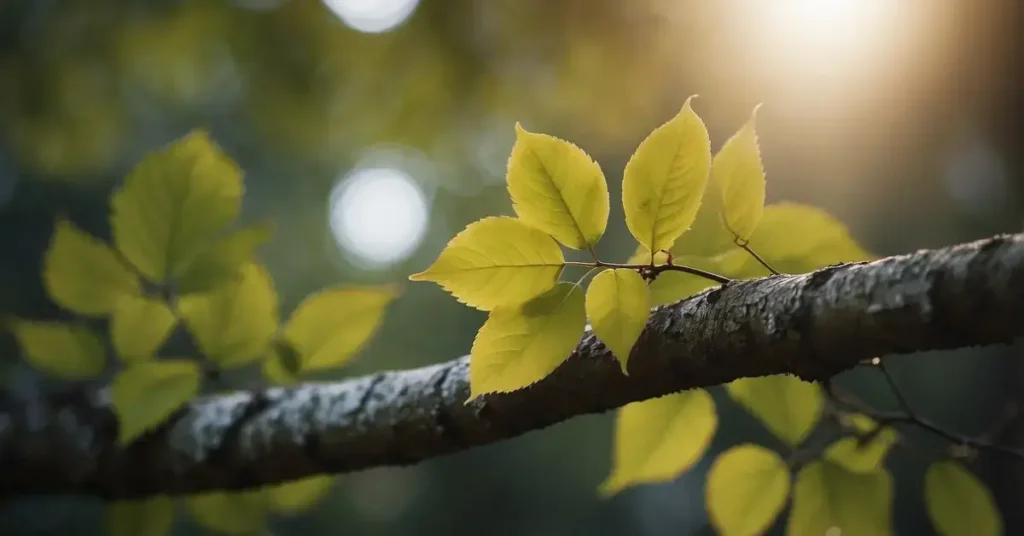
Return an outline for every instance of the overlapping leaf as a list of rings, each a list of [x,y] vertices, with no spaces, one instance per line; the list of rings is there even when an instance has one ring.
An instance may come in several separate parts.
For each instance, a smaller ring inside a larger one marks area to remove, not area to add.
[[[24,320],[14,320],[9,322],[9,327],[27,359],[33,366],[48,375],[62,379],[74,381],[94,378],[104,371],[105,355],[103,344],[97,335],[86,327],[53,322],[44,322]]]
[[[140,289],[138,278],[117,256],[114,250],[103,242],[78,229],[71,223],[63,219],[57,221],[49,247],[44,257],[43,279],[46,290],[55,303],[71,311],[85,315],[98,315],[110,313],[123,295],[139,295]]]
[[[150,358],[162,345],[176,323],[176,318],[166,303],[161,300],[139,295],[123,296],[118,302],[110,321],[110,333],[112,343],[119,357],[125,361],[136,361]]]
[[[924,496],[928,514],[937,532],[943,536],[996,536],[1004,534],[1004,525],[992,493],[981,481],[958,462],[951,460],[944,460],[933,463],[925,473]]]
[[[779,374],[765,377],[737,379],[726,385],[727,392],[738,403],[763,422],[768,429],[790,446],[797,446],[807,437],[819,420],[824,406],[824,399],[820,388],[815,384],[801,380],[795,376]]]
[[[106,523],[109,536],[164,536],[170,534],[174,515],[174,504],[168,496],[157,496],[152,498],[128,501],[116,501],[108,503],[106,510]]]
[[[775,452],[757,445],[743,444],[732,448],[719,455],[710,468],[706,485],[706,504],[712,525],[724,536],[755,536],[765,533],[779,515],[786,503],[790,488],[790,473],[786,462]]]
[[[747,240],[757,227],[761,219],[765,198],[765,175],[761,162],[755,126],[757,108],[755,108],[748,122],[727,141],[713,159],[711,177],[722,199],[722,217],[726,227],[740,240]]]
[[[165,359],[157,361],[148,361],[132,364],[120,371],[113,381],[112,390],[112,398],[114,410],[118,418],[119,434],[119,443],[123,445],[130,443],[145,432],[163,423],[169,416],[197,394],[200,382],[200,370],[195,362],[182,359]]]
[[[605,270],[594,277],[586,293],[586,313],[591,322],[594,333],[612,352],[621,365],[622,371],[626,373],[629,354],[644,328],[651,311],[650,292],[647,284],[637,271],[626,269]]]
[[[895,430],[887,426],[877,430],[877,423],[871,418],[861,414],[855,414],[844,417],[844,426],[857,433],[859,437],[846,437],[831,444],[824,452],[824,458],[852,472],[872,472],[882,467],[886,456],[898,439],[898,435]]]
[[[182,270],[177,280],[176,290],[182,294],[199,293],[212,291],[231,282],[254,256],[256,249],[268,242],[272,236],[273,228],[268,224],[258,224],[238,230],[215,241],[204,250],[196,255]]]
[[[186,498],[185,503],[188,510],[197,523],[203,527],[221,534],[235,536],[243,536],[262,533],[265,527],[268,504],[266,494],[261,490],[235,492],[212,492],[195,495]]]
[[[892,515],[893,485],[891,475],[884,469],[868,473],[853,473],[827,461],[814,461],[799,471],[793,489],[792,507],[786,529],[787,536],[803,536],[813,534],[827,534],[830,529],[837,526],[844,534],[884,536],[893,534]]]
[[[336,479],[333,475],[318,475],[270,487],[265,489],[266,498],[271,510],[277,513],[285,515],[295,515],[313,507],[328,494]]]

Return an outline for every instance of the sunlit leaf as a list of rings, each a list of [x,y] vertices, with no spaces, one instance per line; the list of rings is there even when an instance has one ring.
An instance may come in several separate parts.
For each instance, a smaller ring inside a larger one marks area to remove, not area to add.
[[[879,469],[882,465],[887,454],[898,439],[898,433],[890,427],[886,426],[876,431],[876,424],[874,420],[862,414],[844,415],[844,425],[852,429],[859,434],[871,434],[869,439],[863,443],[856,437],[846,437],[831,444],[824,452],[825,459],[837,464],[852,472],[870,472]]]
[[[326,496],[335,482],[337,477],[330,475],[318,475],[287,483],[266,488],[265,492],[270,508],[275,512],[285,515],[294,515],[310,509]]]
[[[552,289],[564,264],[562,251],[552,237],[516,219],[507,217],[488,217],[473,223],[451,240],[432,266],[423,272],[409,276],[412,281],[431,281],[437,283],[461,302],[482,310],[490,310],[502,305],[518,305]]]
[[[713,257],[727,252],[736,250],[735,237],[725,226],[722,215],[722,197],[712,190],[712,193],[704,196],[691,227],[677,239],[670,250],[674,256],[679,257],[689,256],[696,257]]]
[[[762,215],[765,198],[765,176],[760,157],[756,131],[756,118],[757,108],[756,106],[748,122],[725,143],[713,159],[711,174],[712,180],[721,196],[723,205],[722,216],[726,227],[740,240],[747,240],[757,227]]]
[[[49,376],[72,381],[94,378],[103,372],[105,364],[105,354],[103,344],[97,335],[85,327],[52,322],[44,322],[24,320],[11,320],[9,326],[25,356],[32,365]]]
[[[601,485],[600,492],[605,495],[610,495],[637,484],[666,482],[672,480],[693,466],[704,454],[717,430],[718,420],[713,400],[707,392],[701,389],[695,389],[653,399],[629,404],[618,411],[614,436],[613,467],[610,475]]]
[[[367,343],[382,323],[386,307],[399,295],[395,286],[355,287],[330,289],[311,295],[300,304],[287,322],[284,332],[285,339],[290,342],[301,356],[300,370],[316,370],[339,366],[345,363]]]
[[[801,469],[797,475],[793,490],[792,506],[785,533],[789,536],[824,535],[835,526],[842,534],[884,536],[893,534],[892,517],[893,485],[891,477],[885,469],[868,473],[854,473],[826,461],[815,461]]]
[[[508,164],[507,183],[516,213],[521,220],[549,234],[567,246],[576,249],[586,249],[596,244],[605,231],[610,208],[607,184],[599,165],[577,146],[552,136],[528,132],[516,123],[516,140]]]
[[[186,325],[195,338],[204,354],[223,368],[232,368],[251,363],[264,355],[278,327],[278,299],[269,274],[259,265],[251,263],[242,268],[239,279],[210,293],[184,296],[179,299],[178,306]]]
[[[710,468],[706,485],[706,504],[712,525],[724,536],[753,536],[763,534],[774,522],[786,504],[790,488],[790,473],[786,462],[775,452],[757,445],[743,444],[732,448],[719,455]]]
[[[687,100],[682,109],[673,119],[654,130],[640,145],[627,164],[624,171],[622,196],[627,226],[639,243],[652,252],[670,248],[679,236],[693,223],[707,184],[711,161],[709,137],[704,124],[691,107],[692,97]]]
[[[168,496],[157,496],[148,499],[125,501],[115,501],[107,503],[106,510],[107,527],[109,536],[164,536],[170,534],[174,515],[174,504]]]
[[[223,492],[212,492],[190,496],[185,499],[186,507],[196,522],[203,527],[221,534],[235,536],[246,536],[260,533],[265,528],[268,505],[266,496],[260,489],[251,491]]]
[[[165,359],[157,361],[148,361],[132,364],[121,370],[114,379],[111,392],[114,410],[118,418],[119,428],[119,444],[124,445],[130,443],[145,432],[161,424],[172,414],[197,394],[200,382],[200,370],[195,362],[182,359]]]
[[[175,325],[177,319],[164,301],[157,299],[139,295],[135,296],[126,296],[119,300],[110,321],[111,341],[119,357],[125,361],[134,361],[148,359],[160,348]]]
[[[472,346],[470,362],[470,382],[471,398],[494,392],[510,392],[525,387],[546,377],[568,358],[583,336],[586,323],[584,295],[580,287],[567,283],[560,283],[550,291],[520,306],[508,306],[494,309],[478,332]]]
[[[140,291],[138,277],[118,258],[116,252],[105,243],[76,228],[72,223],[62,219],[57,221],[51,241],[43,262],[43,282],[48,293],[55,303],[71,311],[85,315],[101,315],[113,311],[120,297],[126,295],[137,295]]]
[[[604,270],[594,277],[586,293],[586,313],[591,322],[594,333],[612,352],[621,365],[623,372],[627,371],[627,361],[633,347],[643,330],[650,315],[650,292],[647,284],[637,271],[626,269]]]
[[[1004,526],[1002,518],[990,489],[957,461],[945,460],[933,463],[925,473],[924,496],[928,514],[938,534],[945,536],[997,536],[1004,533]]]
[[[146,277],[155,281],[163,281],[169,276],[179,275],[214,238],[216,234],[237,218],[240,211],[243,187],[240,169],[212,141],[204,131],[194,131],[163,149],[152,153],[144,158],[127,177],[123,186],[111,198],[111,224],[115,244],[125,257]]]
[[[774,434],[791,446],[797,446],[806,438],[820,419],[824,405],[824,399],[819,386],[790,375],[779,374],[765,377],[737,379],[726,385],[727,391],[732,398],[756,417]]]
[[[239,274],[244,265],[253,259],[256,249],[268,242],[272,236],[273,228],[268,224],[260,224],[241,229],[217,240],[200,253],[184,268],[178,278],[176,290],[182,294],[208,292],[226,284]]]

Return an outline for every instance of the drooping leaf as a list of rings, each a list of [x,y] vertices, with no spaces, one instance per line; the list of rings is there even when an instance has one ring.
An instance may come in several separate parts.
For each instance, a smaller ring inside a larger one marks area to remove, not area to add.
[[[432,266],[423,272],[409,276],[412,281],[434,281],[461,302],[487,312],[497,306],[521,304],[551,289],[555,284],[564,264],[562,251],[552,237],[516,219],[507,217],[488,217],[473,223],[452,239]]]
[[[726,385],[727,392],[735,401],[754,415],[774,434],[791,446],[797,446],[806,438],[820,419],[824,404],[824,400],[819,386],[790,375],[779,374],[765,377],[749,378],[741,378]]]
[[[335,482],[337,477],[330,475],[318,475],[270,487],[265,490],[270,508],[277,513],[285,515],[295,515],[311,508],[326,496]]]
[[[711,176],[722,199],[722,217],[727,228],[740,240],[747,240],[757,227],[761,219],[765,198],[765,173],[761,162],[756,130],[757,105],[747,123],[742,127],[726,142],[713,159]]]
[[[826,534],[835,526],[842,534],[884,536],[893,534],[892,517],[893,486],[891,477],[885,469],[868,473],[853,473],[827,461],[814,461],[799,471],[793,489],[792,507],[786,529],[787,536],[803,536],[811,534]]]
[[[621,365],[623,372],[626,373],[629,354],[644,328],[650,313],[650,292],[647,284],[637,271],[627,269],[605,270],[594,277],[586,293],[586,313],[591,322],[594,333],[612,352]]]
[[[987,486],[957,461],[945,460],[933,463],[925,473],[924,497],[928,513],[937,533],[943,536],[996,536],[1004,534],[1004,524],[992,493]]]
[[[629,404],[618,410],[614,434],[613,467],[610,475],[601,485],[600,490],[603,495],[610,495],[637,484],[666,482],[675,478],[693,466],[704,454],[717,430],[718,420],[713,400],[707,392],[700,388]]]
[[[103,344],[99,337],[86,327],[53,322],[43,322],[17,319],[10,322],[9,327],[27,359],[33,366],[49,376],[72,381],[84,380],[96,377],[103,372],[105,364],[105,354]]]
[[[160,348],[178,320],[164,301],[145,296],[136,296],[124,296],[118,303],[111,318],[110,325],[111,341],[119,357],[125,361],[135,361],[149,359]]]
[[[119,425],[119,444],[124,445],[128,444],[147,431],[163,423],[169,416],[197,394],[200,382],[200,370],[195,362],[183,359],[164,359],[156,361],[147,361],[131,364],[120,371],[114,379],[112,387],[112,401]]]
[[[230,536],[246,536],[260,533],[265,528],[268,505],[266,494],[261,490],[234,492],[211,492],[189,496],[185,500],[186,507],[197,523],[206,529]]]
[[[241,270],[253,257],[257,248],[269,242],[274,228],[269,224],[263,223],[241,229],[217,240],[200,253],[182,270],[177,282],[177,291],[182,294],[209,292],[229,283],[232,279],[238,276]]]
[[[157,496],[148,499],[125,501],[114,501],[107,504],[106,510],[107,534],[111,536],[164,536],[170,534],[173,523],[174,505],[171,499],[166,496]]]
[[[887,426],[875,431],[877,425],[873,419],[861,414],[844,416],[844,425],[850,428],[858,434],[870,434],[868,439],[863,443],[856,437],[847,437],[839,440],[828,446],[824,452],[824,458],[852,472],[870,472],[881,468],[887,454],[898,439],[898,435],[895,430]]]
[[[656,129],[642,142],[624,169],[622,196],[627,226],[638,242],[652,252],[670,248],[676,240],[693,223],[706,187],[711,164],[710,141],[704,124],[691,107],[691,96],[674,118]]]
[[[178,307],[186,325],[197,341],[202,352],[222,368],[233,368],[248,364],[263,356],[278,328],[278,303],[272,280],[264,268],[254,263],[250,263],[242,268],[239,279],[210,293],[184,296],[179,299]]]
[[[722,536],[753,536],[764,534],[774,522],[786,504],[790,488],[790,474],[786,462],[775,452],[757,445],[743,444],[725,451],[712,464],[707,478],[706,491],[706,500],[708,512],[712,524]]]
[[[300,369],[310,371],[340,366],[345,363],[367,343],[382,323],[386,308],[398,295],[398,289],[392,286],[338,288],[321,291],[306,298],[293,313],[284,330],[285,339],[290,342],[301,356]]]
[[[205,131],[194,131],[170,145],[147,156],[133,169],[111,200],[111,223],[115,245],[143,275],[154,281],[164,281],[167,277],[177,275],[214,239],[215,235],[236,219],[240,211],[242,191],[241,171],[212,141]]]
[[[140,294],[140,287],[138,277],[117,256],[114,250],[103,242],[78,229],[71,223],[63,219],[57,221],[50,244],[43,261],[43,281],[48,294],[59,305],[73,312],[85,315],[101,315],[113,311],[120,296]]]
[[[520,306],[500,307],[493,310],[477,334],[472,347],[470,361],[470,379],[471,399],[488,393],[515,391],[541,380],[552,372],[570,356],[584,334],[586,319],[583,291],[577,286],[569,283],[559,283],[550,291]]]
[[[516,139],[508,164],[507,183],[516,213],[522,221],[545,232],[570,248],[585,249],[596,244],[605,231],[610,208],[609,195],[606,180],[598,164],[580,148],[568,142],[549,135],[528,132],[516,123]]]

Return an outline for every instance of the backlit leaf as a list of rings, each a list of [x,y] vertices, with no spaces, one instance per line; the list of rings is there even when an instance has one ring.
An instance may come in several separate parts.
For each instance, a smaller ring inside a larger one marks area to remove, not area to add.
[[[221,367],[230,368],[246,365],[263,356],[278,327],[278,308],[277,297],[270,275],[259,265],[250,263],[242,269],[239,279],[210,293],[187,295],[179,299],[178,306],[186,325],[197,341],[202,352]]]
[[[621,365],[623,372],[626,373],[629,354],[644,328],[650,313],[650,292],[647,284],[637,271],[626,269],[604,270],[594,277],[586,293],[586,313],[591,322],[594,333],[612,352]]]
[[[924,494],[928,514],[938,534],[945,536],[997,536],[1004,533],[1004,524],[991,491],[973,474],[957,461],[951,460],[944,460],[933,463],[925,473]]]
[[[24,320],[12,320],[9,326],[26,358],[34,367],[50,376],[71,381],[84,380],[96,377],[103,372],[105,364],[105,355],[103,343],[97,335],[85,327],[52,322],[44,322]]]
[[[843,423],[845,427],[852,428],[857,434],[871,434],[864,444],[856,437],[846,437],[831,444],[824,452],[824,458],[853,472],[870,472],[881,468],[885,458],[889,451],[899,438],[896,431],[890,427],[886,426],[876,431],[876,424],[874,420],[862,414],[843,415]]]
[[[399,294],[394,286],[374,287],[354,287],[329,289],[309,296],[295,310],[285,326],[284,335],[301,357],[300,370],[318,370],[342,365],[364,347],[382,323],[386,308]]]
[[[174,504],[168,496],[157,496],[152,498],[139,500],[108,502],[106,508],[107,531],[108,536],[164,536],[170,534],[174,515]]]
[[[765,176],[760,157],[756,131],[756,118],[757,108],[756,106],[748,122],[725,143],[713,159],[711,177],[721,195],[723,206],[722,217],[727,228],[740,240],[747,240],[757,227],[762,215],[765,198]]]
[[[434,281],[464,304],[483,310],[490,310],[502,305],[519,305],[553,288],[564,263],[562,251],[552,237],[516,219],[507,217],[488,217],[473,223],[451,240],[435,262],[426,271],[410,276],[411,281]]]
[[[726,385],[727,391],[732,398],[756,417],[774,434],[791,446],[797,446],[806,438],[820,419],[824,404],[823,396],[819,386],[790,375],[779,374],[765,377],[737,379]]]
[[[50,244],[43,261],[43,281],[47,292],[55,303],[71,311],[85,315],[99,315],[112,312],[121,296],[140,294],[139,278],[118,258],[116,252],[105,243],[76,228],[73,224],[65,220],[58,220]]]
[[[522,221],[543,231],[567,246],[576,249],[586,249],[597,243],[605,231],[610,208],[607,184],[600,167],[580,148],[566,141],[548,135],[529,132],[516,123],[516,139],[508,164],[507,183],[516,213]]]
[[[568,283],[560,283],[550,291],[520,306],[507,306],[494,309],[478,332],[472,346],[470,362],[470,379],[471,399],[492,392],[511,392],[537,382],[547,376],[569,357],[583,336],[586,323],[584,294],[578,286]]]
[[[111,223],[115,245],[143,275],[154,281],[163,281],[169,276],[178,275],[213,239],[216,234],[237,218],[241,208],[242,186],[241,171],[212,141],[204,131],[194,131],[170,145],[147,156],[130,172],[123,185],[111,199]]]
[[[786,462],[775,452],[757,445],[744,444],[732,448],[719,455],[710,467],[706,487],[706,500],[708,513],[713,526],[724,536],[753,536],[763,534],[771,527],[786,503],[790,488],[790,473]]]
[[[119,300],[110,322],[111,341],[119,357],[125,361],[134,361],[148,359],[160,348],[177,322],[174,314],[162,300],[139,295],[137,296],[126,296]]]
[[[256,249],[268,242],[272,236],[273,228],[268,224],[259,224],[241,229],[217,240],[200,253],[184,268],[178,278],[176,290],[182,294],[209,292],[228,283],[239,274],[244,265],[253,259]]]
[[[111,392],[114,410],[117,415],[119,424],[119,444],[124,445],[130,443],[145,432],[161,424],[172,414],[198,393],[200,381],[200,370],[195,362],[182,359],[164,359],[156,361],[148,361],[131,364],[120,371],[114,379]]]
[[[637,484],[666,482],[672,480],[693,466],[703,456],[717,429],[718,420],[713,400],[705,390],[694,389],[649,400],[628,404],[617,412],[614,438],[612,474],[601,484],[600,492],[605,495],[610,495]]]
[[[235,536],[246,536],[260,533],[265,527],[268,504],[266,495],[260,489],[251,491],[225,492],[212,492],[190,496],[185,499],[186,507],[197,523],[203,527],[221,534]]]
[[[702,121],[692,109],[690,96],[681,110],[673,119],[654,130],[640,145],[627,164],[624,171],[622,196],[627,226],[639,243],[652,252],[670,248],[676,240],[693,223],[707,184],[711,161],[710,144],[707,131]]]
[[[265,491],[271,510],[284,515],[294,515],[310,509],[326,496],[337,478],[331,475],[318,475],[267,488]]]
[[[793,489],[792,507],[786,529],[787,536],[824,535],[835,526],[843,535],[861,535],[884,536],[893,534],[892,515],[893,485],[891,477],[885,469],[868,473],[853,473],[827,461],[814,461],[799,471]]]

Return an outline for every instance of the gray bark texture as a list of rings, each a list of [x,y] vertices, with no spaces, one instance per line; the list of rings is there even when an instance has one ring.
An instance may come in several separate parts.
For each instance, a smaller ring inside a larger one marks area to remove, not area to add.
[[[1024,235],[1003,235],[967,244],[862,263],[833,266],[808,274],[737,281],[654,311],[631,356],[628,377],[606,349],[589,331],[569,359],[548,378],[515,393],[486,396],[468,404],[468,356],[419,369],[384,372],[344,381],[210,396],[194,400],[160,427],[124,449],[116,446],[117,422],[103,391],[0,403],[0,497],[27,494],[85,494],[111,499],[251,488],[323,473],[341,473],[379,466],[405,465],[518,436],[584,414],[603,412],[626,404],[692,388],[719,385],[738,378],[790,373],[809,381],[822,381],[875,356],[1010,342],[1024,333]]]

